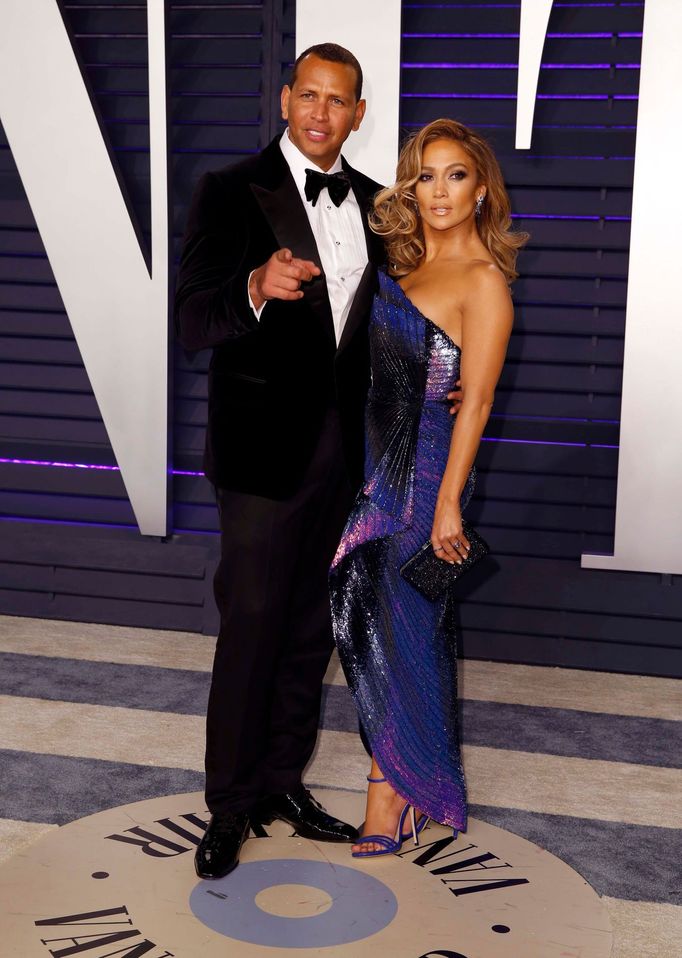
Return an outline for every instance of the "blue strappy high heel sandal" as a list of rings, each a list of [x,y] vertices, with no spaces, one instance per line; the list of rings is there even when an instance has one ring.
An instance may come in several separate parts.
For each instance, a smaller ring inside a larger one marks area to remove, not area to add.
[[[397,828],[393,840],[385,835],[369,835],[360,837],[358,844],[371,843],[381,845],[379,849],[366,851],[352,852],[352,857],[375,857],[395,853],[401,849],[403,842],[413,837],[415,846],[419,844],[419,835],[429,820],[428,816],[423,815],[418,824],[415,820],[415,809],[407,802],[402,810]],[[368,783],[386,783],[386,778],[372,778],[367,776]],[[405,832],[403,830],[408,814],[410,818],[411,831]]]

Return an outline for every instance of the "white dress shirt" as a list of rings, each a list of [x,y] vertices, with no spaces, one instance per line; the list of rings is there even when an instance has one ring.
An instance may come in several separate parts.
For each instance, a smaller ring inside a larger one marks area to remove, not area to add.
[[[340,340],[345,323],[361,278],[368,261],[366,238],[363,226],[363,215],[352,189],[338,208],[332,202],[326,187],[322,189],[314,207],[305,197],[306,168],[332,174],[342,169],[341,155],[328,171],[323,171],[302,154],[290,139],[286,129],[280,141],[280,148],[289,167],[307,214],[321,260],[319,264],[325,275],[334,324],[337,346]],[[248,296],[255,313],[259,317],[266,304],[257,311]],[[293,248],[292,252],[295,258],[298,252]]]

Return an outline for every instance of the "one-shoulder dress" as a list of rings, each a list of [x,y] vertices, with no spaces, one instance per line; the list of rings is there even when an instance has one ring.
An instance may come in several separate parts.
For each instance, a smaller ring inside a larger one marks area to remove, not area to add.
[[[369,325],[372,379],[366,414],[365,483],[355,502],[330,570],[330,591],[335,638],[342,665],[372,752],[388,782],[401,796],[436,821],[464,831],[467,817],[466,789],[460,754],[457,708],[456,634],[451,596],[430,603],[400,576],[400,568],[430,536],[438,491],[447,461],[454,419],[447,396],[459,377],[460,349],[440,327],[422,314],[391,277],[381,271]],[[471,471],[461,501],[463,509],[472,494],[475,475]]]

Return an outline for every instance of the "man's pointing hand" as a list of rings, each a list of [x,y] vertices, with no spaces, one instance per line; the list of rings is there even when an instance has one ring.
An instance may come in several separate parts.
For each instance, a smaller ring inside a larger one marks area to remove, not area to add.
[[[305,293],[300,289],[301,283],[309,281],[321,274],[321,270],[314,262],[294,257],[291,250],[284,248],[275,252],[265,264],[254,271],[251,275],[249,283],[249,291],[254,307],[258,310],[267,300],[278,299],[290,301],[302,298]]]

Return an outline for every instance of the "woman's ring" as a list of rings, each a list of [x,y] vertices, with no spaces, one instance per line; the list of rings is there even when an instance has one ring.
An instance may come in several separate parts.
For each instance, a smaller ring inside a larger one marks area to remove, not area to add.
[[[458,549],[461,545],[460,541],[458,540],[456,540],[453,544],[454,548]]]

